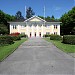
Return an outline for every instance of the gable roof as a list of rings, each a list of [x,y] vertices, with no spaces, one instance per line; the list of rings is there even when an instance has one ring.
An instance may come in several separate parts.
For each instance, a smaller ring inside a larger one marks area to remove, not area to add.
[[[45,20],[40,18],[41,17],[35,16],[32,17],[24,21],[25,22],[30,21],[32,19],[36,18],[44,22],[47,22]]]

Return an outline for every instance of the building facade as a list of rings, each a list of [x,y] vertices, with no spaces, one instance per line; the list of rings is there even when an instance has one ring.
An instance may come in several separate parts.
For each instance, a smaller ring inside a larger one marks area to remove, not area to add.
[[[9,22],[10,24],[10,35],[12,33],[16,33],[17,32],[21,34],[25,34],[29,36],[27,37],[43,37],[43,35],[47,34],[51,34],[60,35],[60,23],[62,22],[47,22],[44,20],[36,16],[34,16],[28,19],[23,22]]]

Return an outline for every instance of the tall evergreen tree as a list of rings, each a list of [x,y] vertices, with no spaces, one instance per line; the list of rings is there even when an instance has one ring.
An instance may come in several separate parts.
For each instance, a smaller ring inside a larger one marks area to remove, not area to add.
[[[30,6],[28,9],[27,7],[26,13],[26,17],[27,19],[33,16],[34,15],[36,14],[34,13],[32,8]]]
[[[16,20],[24,20],[24,16],[23,18],[21,11],[18,11],[15,16],[16,18]]]

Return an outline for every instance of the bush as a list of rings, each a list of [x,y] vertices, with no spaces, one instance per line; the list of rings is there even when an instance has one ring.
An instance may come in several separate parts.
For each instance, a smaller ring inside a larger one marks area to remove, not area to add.
[[[44,37],[50,37],[50,35],[46,34],[44,35],[42,36]]]
[[[26,38],[29,37],[25,34],[21,34],[18,36]]]
[[[63,38],[63,43],[68,44],[70,44],[75,45],[75,35],[64,35]]]
[[[50,38],[50,40],[62,40],[62,37],[58,35],[51,35]]]
[[[12,36],[14,42],[15,41],[21,40],[21,37],[19,36]]]
[[[0,36],[0,45],[12,44],[14,43],[12,37],[10,36]]]
[[[12,33],[9,35],[14,36],[19,36],[21,34],[17,32],[16,33]]]

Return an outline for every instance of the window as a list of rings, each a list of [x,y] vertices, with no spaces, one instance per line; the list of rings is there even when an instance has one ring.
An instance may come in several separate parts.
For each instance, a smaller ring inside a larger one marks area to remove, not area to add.
[[[57,26],[56,24],[56,28],[57,30]]]
[[[57,29],[57,25],[54,25],[54,29]]]
[[[32,27],[32,25],[29,26]]]
[[[25,35],[25,32],[21,32],[22,35]]]
[[[24,28],[24,25],[21,25],[21,28]]]
[[[57,35],[57,32],[54,32],[54,35]]]
[[[46,32],[47,35],[51,34],[49,33],[51,32]]]
[[[54,34],[55,36],[55,31]]]
[[[42,25],[39,25],[39,27],[42,27]]]
[[[15,25],[13,25],[13,29],[17,29],[17,26]]]
[[[54,24],[54,28],[55,30],[55,26]]]
[[[26,27],[26,25],[23,26]]]
[[[48,28],[51,26],[47,25],[45,26]]]

